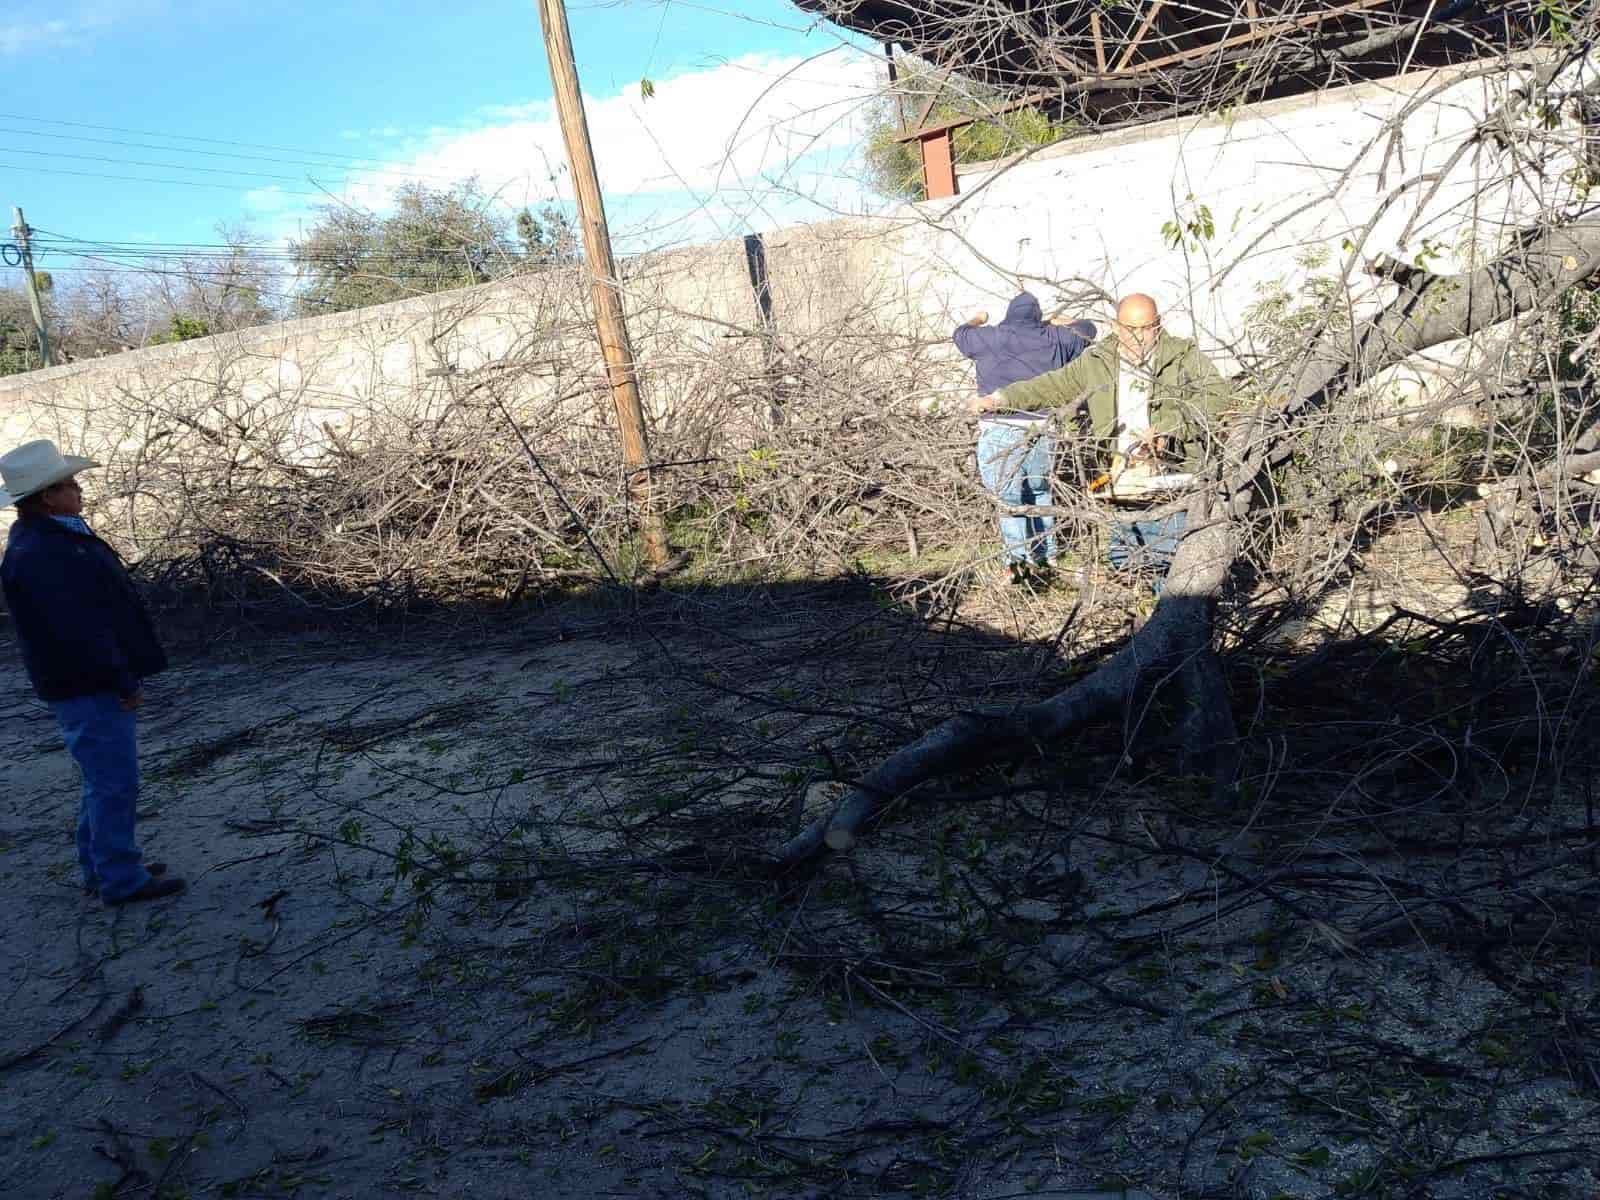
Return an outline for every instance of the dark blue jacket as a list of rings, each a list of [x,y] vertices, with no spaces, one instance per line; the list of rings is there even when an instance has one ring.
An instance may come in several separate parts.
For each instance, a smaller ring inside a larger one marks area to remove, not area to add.
[[[99,538],[77,532],[50,518],[19,515],[11,528],[0,572],[0,581],[32,685],[42,700],[55,701],[108,691],[126,697],[138,691],[141,678],[164,670],[168,662],[147,612],[116,552]]]
[[[1010,384],[1022,382],[1067,365],[1093,342],[1095,325],[1083,320],[1066,327],[1044,323],[1038,299],[1025,291],[1011,301],[1004,319],[995,327],[963,325],[954,330],[955,346],[975,363],[978,394],[987,396]]]

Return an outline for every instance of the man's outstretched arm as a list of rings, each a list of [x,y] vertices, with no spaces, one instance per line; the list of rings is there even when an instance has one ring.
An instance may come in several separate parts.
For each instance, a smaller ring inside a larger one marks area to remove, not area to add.
[[[982,338],[975,332],[988,321],[988,314],[980,311],[954,330],[953,340],[958,349],[968,358],[974,357]]]
[[[976,397],[970,408],[975,414],[999,409],[1030,410],[1048,409],[1071,403],[1087,391],[1091,383],[1088,372],[1086,355],[1081,355],[1066,366],[1023,382],[1011,384],[991,395]]]

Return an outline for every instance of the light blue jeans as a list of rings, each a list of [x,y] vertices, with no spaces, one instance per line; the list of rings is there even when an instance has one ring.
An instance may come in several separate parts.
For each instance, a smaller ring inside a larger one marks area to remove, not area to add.
[[[981,424],[977,450],[979,474],[984,485],[1003,505],[1051,505],[1050,479],[1054,450],[1053,439],[1047,435],[1034,438],[1033,431],[1019,426],[987,420]],[[1053,516],[1000,515],[998,519],[1007,560],[1016,563],[1052,561],[1056,555]]]
[[[136,812],[140,783],[137,755],[137,722],[135,713],[123,710],[118,697],[111,693],[99,693],[49,704],[62,729],[66,747],[82,773],[82,791],[77,832],[78,857],[85,886],[97,890],[104,900],[118,900],[139,889],[150,879],[135,841]]]
[[[1110,531],[1108,556],[1112,566],[1119,570],[1145,571],[1153,575],[1152,588],[1159,596],[1167,572],[1181,542],[1187,525],[1187,511],[1179,510],[1165,516],[1149,520],[1113,523]]]

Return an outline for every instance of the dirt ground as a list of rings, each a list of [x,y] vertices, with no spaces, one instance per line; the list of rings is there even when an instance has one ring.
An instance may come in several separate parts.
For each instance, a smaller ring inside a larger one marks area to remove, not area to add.
[[[1084,1196],[1127,1187],[1149,1196],[1582,1196],[1598,1194],[1594,965],[1581,945],[1513,943],[1491,969],[1417,917],[1397,932],[1386,905],[1400,885],[1472,894],[1506,857],[1469,850],[1485,831],[1571,830],[1578,802],[1484,787],[1466,809],[1403,774],[1394,754],[1354,792],[1317,783],[1323,760],[1296,774],[1274,737],[1309,744],[1344,717],[1298,711],[1268,731],[1241,801],[1220,807],[1204,786],[1126,757],[1118,728],[960,782],[904,807],[857,851],[802,876],[771,879],[757,861],[877,755],[964,704],[1048,694],[1078,672],[1071,593],[993,600],[982,623],[894,604],[864,581],[846,581],[566,605],[512,618],[443,617],[365,635],[198,635],[151,689],[142,729],[144,850],[191,882],[179,899],[111,911],[80,893],[71,843],[77,780],[48,711],[30,697],[13,645],[0,643],[0,880],[13,900],[0,957],[0,1192],[15,1197]],[[1423,838],[1437,818],[1461,835],[1454,855],[1397,865],[1398,828]],[[1588,861],[1569,854],[1546,877],[1582,892]],[[1241,712],[1260,700],[1237,678]],[[1405,677],[1436,693],[1454,681]]]

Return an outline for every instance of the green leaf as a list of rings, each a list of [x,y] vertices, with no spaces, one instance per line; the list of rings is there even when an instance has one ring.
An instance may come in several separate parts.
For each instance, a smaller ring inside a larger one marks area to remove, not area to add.
[[[1241,1140],[1238,1150],[1238,1156],[1242,1159],[1248,1161],[1266,1149],[1274,1141],[1274,1135],[1267,1131],[1260,1131],[1249,1135]]]

